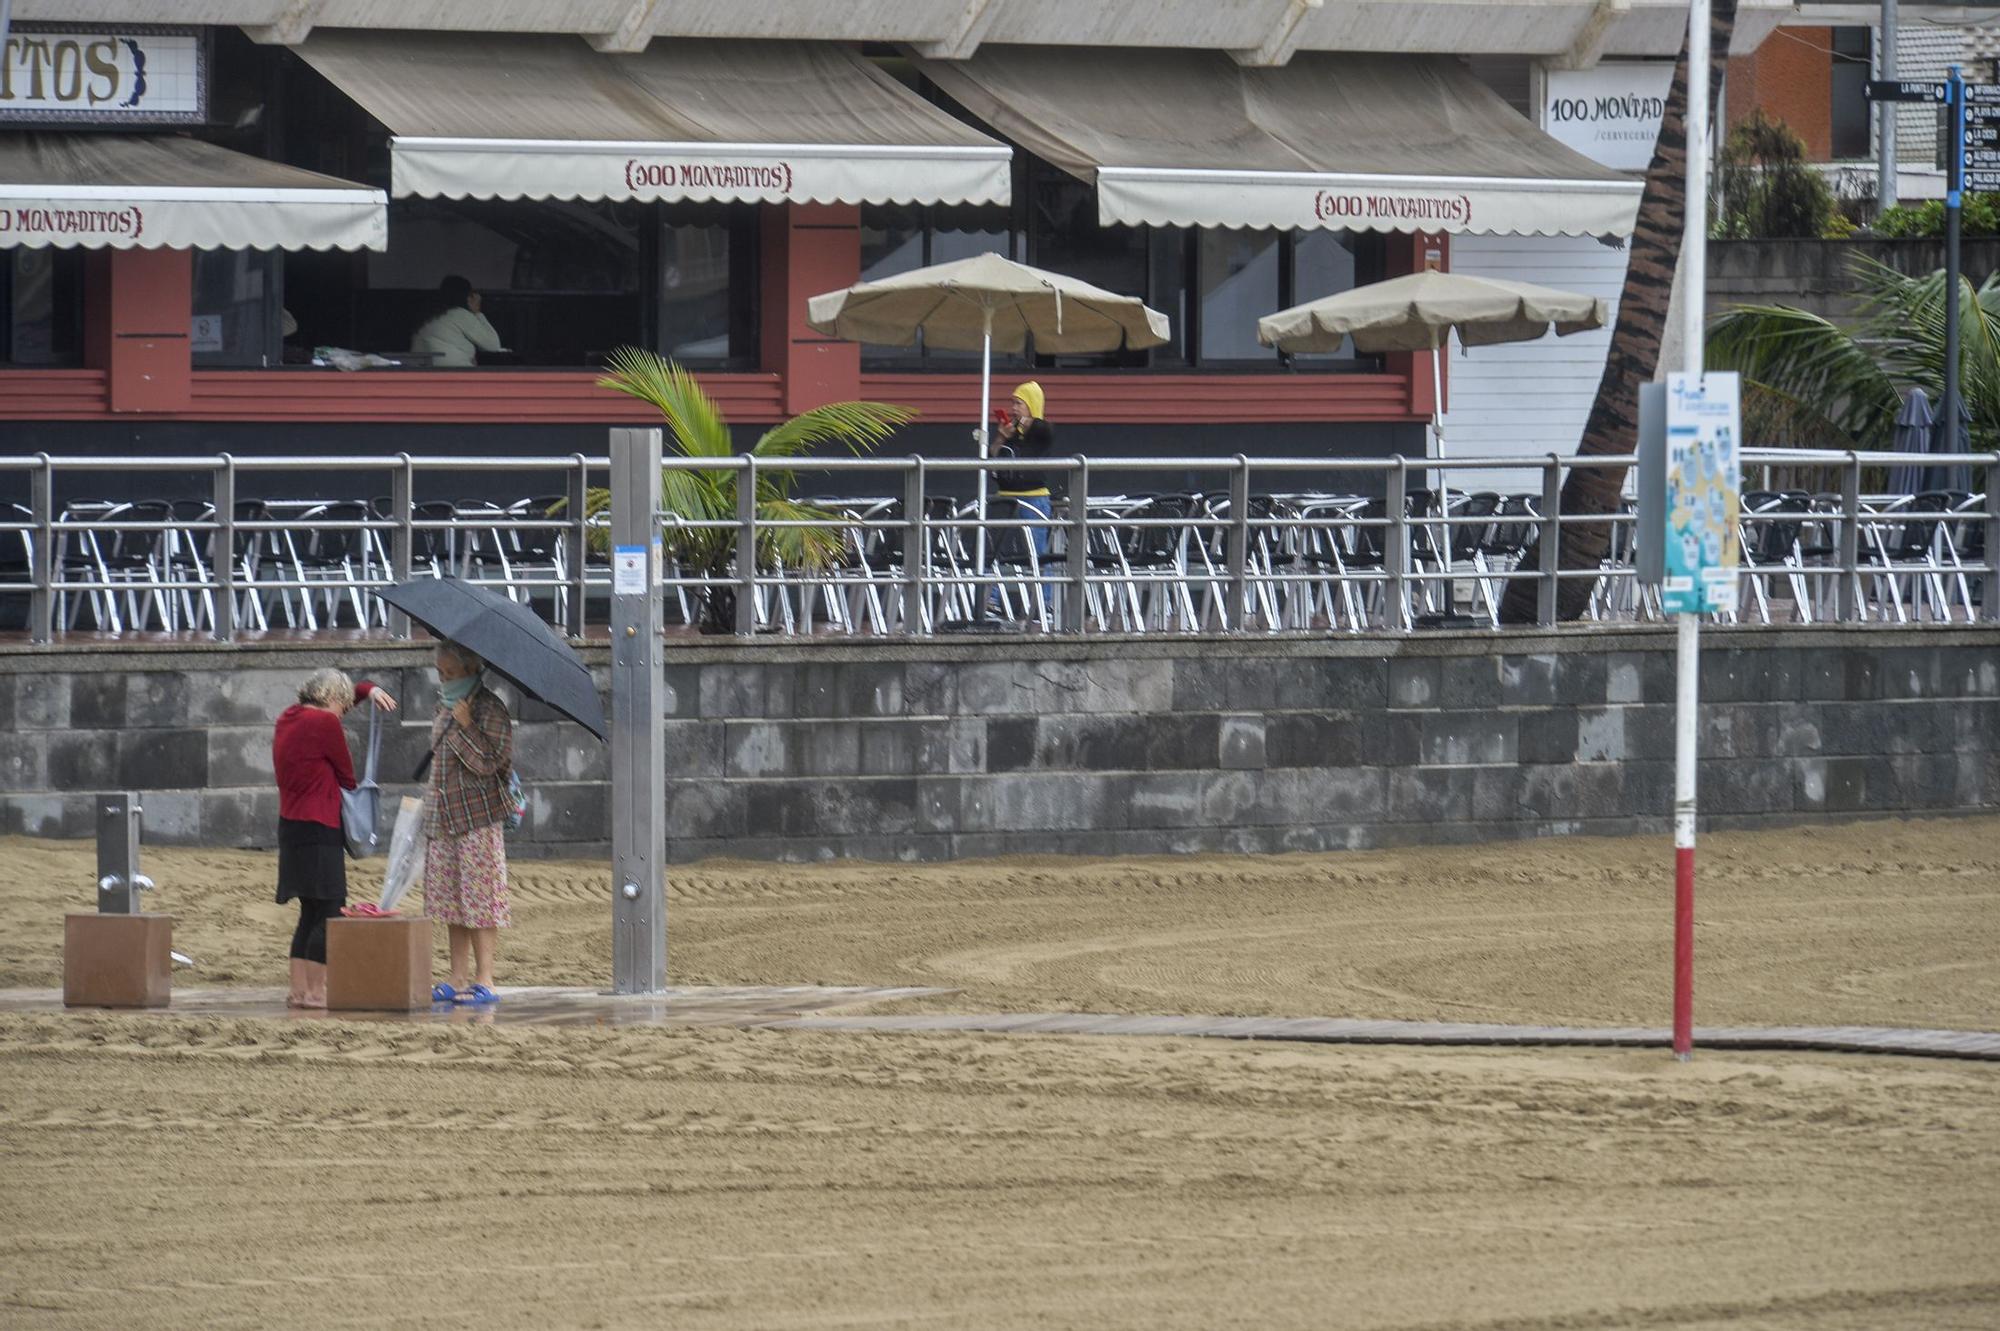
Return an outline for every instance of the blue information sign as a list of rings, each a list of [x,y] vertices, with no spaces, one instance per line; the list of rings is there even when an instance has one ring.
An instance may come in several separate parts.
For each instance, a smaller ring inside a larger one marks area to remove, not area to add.
[[[1667,375],[1665,425],[1665,473],[1662,608],[1665,613],[1729,613],[1738,609],[1740,459],[1740,383],[1735,373],[1713,372],[1699,377],[1680,373]]]

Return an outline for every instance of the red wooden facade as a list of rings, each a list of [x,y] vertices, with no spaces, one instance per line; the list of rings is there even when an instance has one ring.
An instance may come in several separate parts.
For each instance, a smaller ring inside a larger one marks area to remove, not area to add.
[[[658,419],[650,407],[595,387],[591,372],[538,370],[340,372],[325,369],[201,370],[191,367],[189,331],[191,260],[185,251],[124,250],[93,254],[86,275],[84,369],[0,371],[0,419],[48,421],[382,422],[448,424],[638,423]],[[858,397],[907,405],[931,419],[972,419],[977,412],[978,374],[863,372],[858,345],[823,338],[804,324],[807,297],[860,279],[859,211],[845,206],[766,207],[762,234],[763,330],[759,372],[705,374],[703,381],[730,419],[748,424],[771,422],[821,403]],[[1396,422],[1426,419],[1432,410],[1430,374],[1409,355],[1395,355],[1375,374],[1254,372],[1038,371],[1066,423]],[[1397,236],[1390,241],[1390,275],[1446,260],[1445,237]],[[1000,378],[996,396],[1012,384]]]

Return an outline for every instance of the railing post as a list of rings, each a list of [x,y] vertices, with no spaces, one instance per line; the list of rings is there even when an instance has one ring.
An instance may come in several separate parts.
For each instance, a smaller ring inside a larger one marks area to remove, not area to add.
[[[235,557],[236,535],[235,526],[236,480],[234,458],[225,452],[213,478],[212,501],[215,526],[210,546],[210,563],[215,586],[211,628],[214,640],[227,643],[235,640],[237,626],[236,571]]]
[[[390,581],[399,584],[411,579],[414,556],[413,500],[414,492],[414,464],[410,455],[405,451],[397,456],[398,464],[391,477],[391,510],[396,525],[390,537]],[[392,639],[405,640],[410,637],[410,622],[407,615],[394,607],[388,607],[387,627]]]
[[[645,575],[641,585],[619,574],[615,555],[611,597],[611,829],[613,856],[613,991],[622,994],[658,992],[666,979],[665,809],[663,613],[659,558],[662,430],[618,429],[610,431],[611,536],[614,547],[639,548]]]
[[[1546,458],[1541,501],[1542,517],[1538,538],[1537,622],[1542,627],[1555,625],[1558,615],[1560,579],[1560,522],[1562,482],[1559,456],[1551,452]]]
[[[1065,632],[1081,635],[1087,631],[1089,579],[1089,466],[1087,458],[1077,454],[1072,460],[1067,483],[1068,529],[1066,540],[1066,571],[1069,583],[1064,601],[1063,628]]]
[[[756,591],[757,557],[756,529],[757,461],[755,455],[744,455],[737,478],[736,503],[736,552],[738,583],[735,611],[735,631],[738,636],[753,636],[756,629]],[[781,584],[777,589],[779,596],[785,593]]]
[[[1862,617],[1863,607],[1861,603],[1858,567],[1860,543],[1859,536],[1859,498],[1861,465],[1856,454],[1850,451],[1843,468],[1842,511],[1838,545],[1839,581],[1836,598],[1838,618],[1843,622],[1854,622]]]
[[[1397,454],[1385,479],[1385,514],[1388,524],[1383,533],[1383,565],[1386,576],[1385,627],[1395,631],[1408,632],[1412,627],[1408,597],[1409,533],[1407,518],[1407,459]]]
[[[1246,455],[1237,454],[1230,484],[1231,527],[1227,552],[1228,606],[1221,626],[1224,632],[1229,632],[1231,620],[1235,620],[1240,630],[1247,632],[1251,616],[1248,601],[1247,573],[1250,532],[1250,461]]]
[[[55,601],[54,584],[56,572],[53,491],[53,461],[47,453],[38,454],[38,468],[33,474],[31,484],[32,517],[36,527],[32,549],[30,613],[29,625],[31,641],[37,644],[49,644],[52,640]]]
[[[925,608],[928,597],[929,553],[925,515],[927,505],[926,462],[922,457],[912,457],[905,473],[903,504],[906,524],[903,539],[904,606],[902,620],[904,631],[923,635],[927,630],[928,616]],[[863,544],[865,549],[867,537],[864,533]]]
[[[570,638],[582,639],[587,627],[588,509],[587,460],[584,454],[578,453],[572,456],[572,467],[567,476],[565,511],[570,520],[562,532],[563,547],[570,585],[565,629]]]
[[[1987,464],[1985,482],[1986,513],[1985,524],[1984,565],[1988,571],[1983,576],[1983,586],[1981,616],[1989,622],[2000,622],[2000,452],[1994,452]]]

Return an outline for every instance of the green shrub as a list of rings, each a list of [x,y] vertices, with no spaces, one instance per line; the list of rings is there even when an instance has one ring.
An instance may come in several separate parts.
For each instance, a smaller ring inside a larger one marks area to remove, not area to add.
[[[1804,142],[1784,122],[1768,118],[1758,109],[1732,130],[1724,146],[1717,175],[1717,198],[1712,213],[1711,235],[1732,239],[1819,238],[1826,234],[1838,212],[1833,192],[1822,176],[1807,163]]]
[[[1873,235],[1888,238],[1943,238],[1946,230],[1946,211],[1942,200],[1933,199],[1910,205],[1897,205],[1886,210],[1868,227]],[[2000,235],[2000,195],[1968,193],[1964,196],[1961,217],[1961,235],[1965,237],[1989,237]]]

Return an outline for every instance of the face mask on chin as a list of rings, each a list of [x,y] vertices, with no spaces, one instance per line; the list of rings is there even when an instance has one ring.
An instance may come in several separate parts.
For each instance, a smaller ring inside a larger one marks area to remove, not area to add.
[[[461,678],[440,683],[440,697],[446,706],[453,706],[470,698],[479,685],[480,679],[476,673]]]

